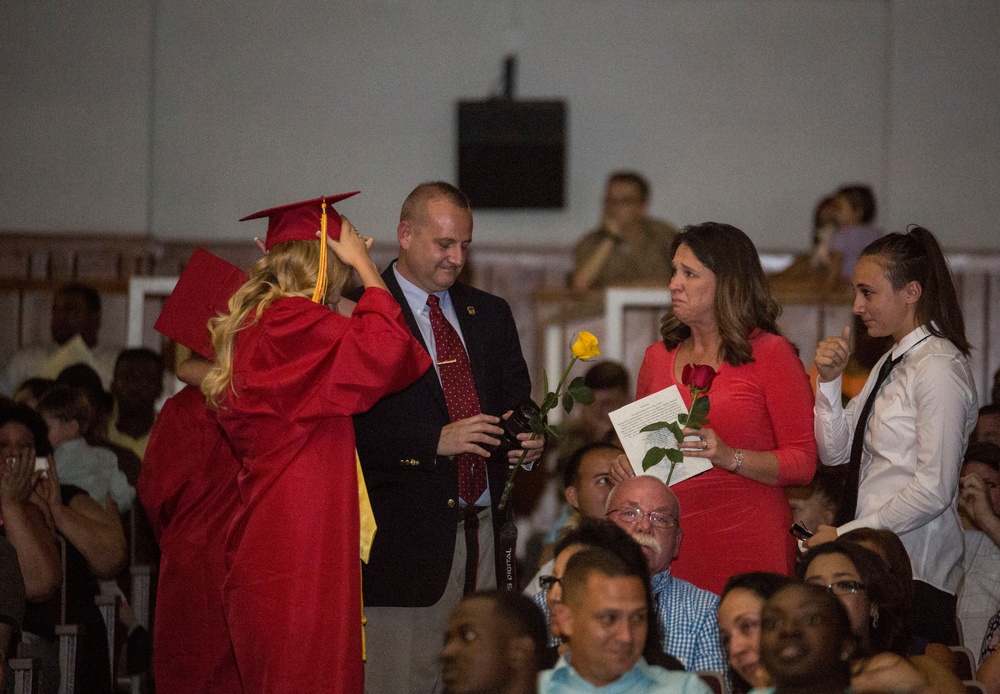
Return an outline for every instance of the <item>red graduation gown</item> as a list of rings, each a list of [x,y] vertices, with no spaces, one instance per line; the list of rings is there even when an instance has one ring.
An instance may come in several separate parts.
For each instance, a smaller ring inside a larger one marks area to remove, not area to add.
[[[224,617],[222,591],[226,573],[224,555],[226,531],[239,505],[236,481],[240,466],[199,389],[189,386],[165,402],[153,428],[138,480],[137,490],[161,548],[161,554],[154,626],[154,669],[157,691],[162,694],[223,693],[241,692],[241,686]]]
[[[368,410],[377,400],[412,383],[431,365],[428,355],[412,335],[394,299],[386,290],[367,290],[349,319],[301,297],[279,299],[238,334],[234,354],[233,383],[236,395],[228,394],[217,416],[242,462],[238,485],[242,504],[229,530],[226,553],[230,569],[224,593],[227,620],[244,688],[248,692],[345,692],[360,694],[363,690],[359,540],[359,497],[352,415]]]

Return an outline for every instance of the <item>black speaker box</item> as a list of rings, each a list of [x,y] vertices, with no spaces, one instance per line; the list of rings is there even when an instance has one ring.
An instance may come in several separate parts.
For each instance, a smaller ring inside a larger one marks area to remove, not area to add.
[[[486,101],[461,101],[458,105],[458,185],[469,197],[475,209],[562,208],[565,200],[566,104],[562,101],[518,101],[506,99],[494,99]]]

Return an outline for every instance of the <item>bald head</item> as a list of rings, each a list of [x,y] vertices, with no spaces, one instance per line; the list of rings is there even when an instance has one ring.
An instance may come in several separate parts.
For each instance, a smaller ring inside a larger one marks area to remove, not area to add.
[[[642,547],[652,575],[666,571],[679,552],[683,531],[679,526],[680,510],[677,498],[667,485],[657,478],[649,475],[640,475],[626,480],[614,487],[609,494],[607,503],[608,517],[632,536]]]

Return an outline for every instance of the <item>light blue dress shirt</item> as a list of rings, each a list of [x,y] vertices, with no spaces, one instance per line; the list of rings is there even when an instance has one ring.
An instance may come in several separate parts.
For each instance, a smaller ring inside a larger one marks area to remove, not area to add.
[[[553,669],[544,671],[539,674],[537,690],[539,694],[588,694],[592,693],[609,694],[712,694],[710,687],[695,674],[689,672],[669,671],[659,666],[651,666],[642,658],[627,672],[614,682],[603,687],[598,687],[583,679],[570,664],[567,656],[562,656]]]

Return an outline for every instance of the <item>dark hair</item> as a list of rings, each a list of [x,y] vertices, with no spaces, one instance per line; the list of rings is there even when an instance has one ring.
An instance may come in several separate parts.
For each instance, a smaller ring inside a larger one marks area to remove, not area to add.
[[[86,440],[93,445],[95,441],[106,435],[107,427],[107,421],[110,417],[113,406],[113,397],[109,392],[105,391],[100,377],[91,366],[82,363],[69,366],[62,370],[56,378],[55,383],[65,385],[80,390],[87,398],[92,411],[92,421]]]
[[[55,381],[51,379],[39,377],[31,377],[22,382],[14,391],[15,395],[23,391],[28,393],[33,399],[37,400],[50,388],[55,385]]]
[[[36,409],[43,417],[47,415],[65,422],[76,421],[79,426],[80,435],[84,436],[89,432],[93,419],[93,412],[87,396],[82,390],[63,385],[55,385],[43,394],[39,400]]]
[[[989,442],[973,442],[969,444],[963,460],[963,464],[973,462],[977,462],[988,466],[994,470],[1000,472],[1000,446]]]
[[[808,485],[790,485],[785,487],[786,496],[790,498],[799,491],[808,492],[803,498],[810,498],[813,494],[818,493],[826,499],[833,511],[834,518],[838,515],[840,501],[843,494],[846,474],[846,466],[828,466],[817,463],[815,475]]]
[[[623,453],[623,449],[616,445],[603,441],[597,441],[585,445],[577,449],[566,461],[563,473],[563,481],[564,489],[572,486],[575,487],[580,483],[579,476],[583,459],[592,452],[596,451],[609,450],[619,453]]]
[[[598,573],[610,578],[627,577],[633,577],[637,579],[644,585],[648,585],[648,581],[644,581],[645,577],[613,551],[599,547],[588,547],[577,552],[568,560],[565,572],[562,578],[563,602],[566,602],[566,596],[574,594],[582,590],[591,574]],[[648,588],[647,589],[647,607],[649,607]]]
[[[863,546],[866,542],[878,548],[876,552],[882,560],[892,585],[888,598],[892,605],[892,610],[900,615],[903,621],[906,635],[912,635],[912,623],[914,592],[912,566],[907,550],[897,535],[890,530],[861,527],[848,532],[838,538],[846,542],[851,542]]]
[[[619,389],[630,392],[630,376],[626,367],[621,363],[614,361],[602,361],[590,367],[584,375],[584,385],[594,390]]]
[[[978,428],[979,421],[985,416],[1000,415],[1000,402],[994,402],[984,406],[979,409],[977,417],[977,423],[976,427]],[[975,427],[970,440],[974,442],[978,440],[976,436]]]
[[[520,592],[512,591],[488,590],[474,593],[465,597],[463,601],[481,599],[491,602],[498,617],[504,620],[511,629],[515,637],[529,637],[533,642],[536,668],[540,668],[542,658],[548,645],[548,630],[543,613],[533,601]]]
[[[813,212],[813,246],[817,245],[820,240],[817,232],[829,223],[824,217],[824,213],[829,209],[834,209],[836,200],[834,195],[822,197],[816,205]]]
[[[877,209],[875,196],[870,186],[863,184],[844,185],[836,192],[835,196],[840,196],[845,198],[853,209],[860,212],[860,222],[863,224],[870,224],[875,218]]]
[[[554,548],[553,556],[557,557],[565,549],[574,545],[582,545],[585,549],[596,549],[613,554],[628,570],[628,575],[634,575],[642,580],[646,596],[647,605],[652,615],[653,600],[651,590],[648,563],[641,546],[624,530],[612,522],[604,519],[582,518],[577,528],[568,531],[558,540]],[[647,661],[654,662],[663,652],[664,637],[658,620],[650,619],[644,653]],[[573,559],[581,552],[577,552],[569,561]]]
[[[161,354],[151,349],[142,347],[123,350],[118,356],[115,365],[115,373],[121,365],[128,363],[146,362],[154,365],[159,371],[161,375],[165,368],[164,361]]]
[[[400,221],[414,221],[425,212],[427,203],[433,198],[444,197],[457,207],[471,212],[471,204],[466,194],[453,185],[444,181],[431,181],[420,184],[411,191],[403,203],[400,214]]]
[[[48,428],[43,418],[34,410],[27,405],[6,403],[0,403],[0,428],[13,421],[26,427],[31,432],[34,439],[35,456],[47,456],[53,451],[48,439]]]
[[[676,236],[671,247],[672,258],[681,244],[687,246],[702,263],[716,276],[714,312],[722,344],[722,360],[735,366],[753,362],[752,351],[749,338],[756,329],[781,336],[777,321],[782,309],[773,296],[754,244],[743,231],[730,225],[713,222],[707,222],[694,226],[689,226]],[[669,307],[661,323],[661,335],[668,350],[674,349],[692,333],[674,314]]]
[[[793,582],[791,578],[785,575],[767,572],[747,572],[731,576],[725,585],[720,596],[720,600],[725,598],[730,592],[736,589],[743,589],[752,592],[762,599],[767,599],[781,588]]]
[[[731,576],[725,585],[721,594],[719,605],[732,590],[741,589],[750,591],[765,601],[782,588],[793,583],[792,579],[784,575],[766,572],[748,572]],[[727,656],[727,668],[730,679],[734,684],[734,691],[745,692],[749,691],[752,687],[728,662],[728,655],[729,643],[723,638],[722,646]]]
[[[631,184],[637,187],[639,192],[640,198],[642,203],[647,203],[650,196],[650,186],[648,180],[641,174],[635,171],[629,170],[620,170],[614,172],[608,177],[607,186],[609,186],[613,183],[618,182],[622,182]]]
[[[972,348],[966,337],[964,321],[953,280],[942,251],[934,235],[925,228],[913,225],[904,233],[890,233],[872,242],[862,252],[862,257],[875,257],[883,269],[894,291],[899,291],[912,281],[918,282],[922,290],[915,307],[915,315],[918,325],[923,325],[934,335],[948,339],[967,357]]]
[[[634,572],[643,577],[645,582],[649,583],[648,563],[640,545],[624,530],[611,521],[604,519],[582,518],[578,526],[562,535],[554,546],[553,557],[557,556],[565,549],[573,545],[580,545],[605,549],[617,555],[632,568]]]
[[[845,607],[833,594],[818,585],[793,583],[778,590],[765,604],[762,611],[762,617],[772,602],[777,599],[784,593],[794,591],[802,591],[806,593],[809,600],[831,614],[834,620],[832,626],[835,632],[835,638],[842,644],[853,643],[850,619]],[[845,685],[850,681],[851,667],[850,660],[841,657],[839,652],[836,658],[827,663],[821,664],[819,669],[811,673],[814,683],[831,684],[828,678],[835,674]],[[763,632],[775,631],[775,625],[770,625],[765,617],[761,622],[762,639],[761,650],[761,661],[775,682],[779,692],[786,683],[781,680],[780,668],[771,668],[768,663],[770,651],[763,648]],[[795,682],[799,686],[809,683]]]
[[[63,295],[75,295],[80,297],[83,301],[88,311],[92,313],[101,313],[101,301],[100,294],[97,289],[89,285],[77,282],[72,282],[61,286],[56,292],[56,296]]]
[[[877,553],[853,542],[839,538],[810,550],[799,565],[798,574],[800,580],[804,580],[811,562],[817,557],[828,554],[839,554],[847,558],[858,572],[861,582],[865,584],[867,597],[879,616],[874,627],[869,619],[867,633],[858,635],[860,655],[872,655],[882,652],[891,652],[905,656],[908,651],[911,639],[907,614],[903,613],[898,597],[893,594],[895,584],[886,564]]]

